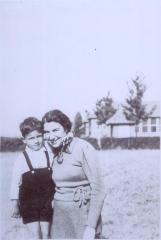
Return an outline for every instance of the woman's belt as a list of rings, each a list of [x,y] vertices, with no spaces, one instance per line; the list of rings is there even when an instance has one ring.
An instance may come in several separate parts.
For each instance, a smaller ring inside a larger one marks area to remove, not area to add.
[[[54,196],[55,201],[56,200],[63,201],[71,201],[78,202],[80,208],[83,204],[85,205],[91,197],[91,189],[90,185],[85,185],[87,186],[82,186],[71,188],[56,188],[56,192]]]

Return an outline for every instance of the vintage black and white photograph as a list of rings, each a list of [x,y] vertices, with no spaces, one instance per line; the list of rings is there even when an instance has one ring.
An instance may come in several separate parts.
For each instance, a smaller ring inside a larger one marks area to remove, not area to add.
[[[0,176],[1,180],[0,191],[0,240],[59,239],[160,240],[160,137],[161,131],[160,108],[161,48],[160,36],[161,4],[160,0],[69,0],[0,0],[0,99],[1,103],[0,126]]]

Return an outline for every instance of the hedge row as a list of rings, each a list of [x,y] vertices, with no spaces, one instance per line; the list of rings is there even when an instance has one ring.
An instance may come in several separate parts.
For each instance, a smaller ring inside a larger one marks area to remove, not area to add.
[[[1,137],[0,151],[3,152],[8,152],[23,151],[25,147],[25,145],[21,139],[19,138],[13,138],[5,137]],[[86,140],[92,144],[96,149],[100,149],[98,144],[97,139],[93,138],[88,138],[84,139]]]
[[[113,149],[117,148],[126,149],[160,149],[160,138],[158,137],[140,137],[136,138],[102,138],[101,141],[101,149]]]
[[[105,150],[108,149],[114,149],[118,148],[125,149],[160,149],[160,138],[158,137],[140,137],[136,138],[102,138],[101,141],[101,149]],[[25,146],[22,140],[18,138],[13,138],[1,137],[0,151],[3,152],[12,152],[25,150],[24,149]],[[100,149],[98,142],[96,138],[85,138],[85,140],[86,140],[92,144],[96,149]]]
[[[84,140],[89,141],[87,142],[91,143],[91,146],[92,144],[94,148],[98,150],[100,150],[100,148],[98,144],[98,140],[95,138],[84,138]]]
[[[25,145],[21,139],[19,138],[13,138],[5,137],[1,137],[0,146],[0,151],[3,152],[8,152],[23,151],[25,147]]]

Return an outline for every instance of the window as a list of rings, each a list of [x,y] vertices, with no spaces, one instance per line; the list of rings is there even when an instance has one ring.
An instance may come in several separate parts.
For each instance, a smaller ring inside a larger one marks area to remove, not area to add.
[[[142,129],[143,132],[147,132],[148,130],[148,129],[145,125]]]
[[[156,126],[152,126],[151,129],[152,132],[156,132]]]
[[[151,118],[151,124],[156,124],[156,118]]]

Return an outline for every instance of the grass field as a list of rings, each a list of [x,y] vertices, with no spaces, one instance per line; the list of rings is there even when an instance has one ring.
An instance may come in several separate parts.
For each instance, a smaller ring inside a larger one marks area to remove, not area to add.
[[[105,183],[107,190],[107,197],[106,197],[102,213],[103,221],[103,236],[107,239],[140,239],[150,240],[153,239],[160,239],[159,235],[160,207],[160,191],[159,187],[160,175],[160,154],[159,150],[113,150],[109,151],[99,151],[100,162]],[[15,158],[16,160],[17,153],[4,153],[0,155],[1,179],[1,224],[1,239],[7,240],[12,239],[27,239],[27,233],[25,228],[21,221],[22,220],[15,220],[10,217],[11,210],[9,197],[11,177],[12,169]]]

